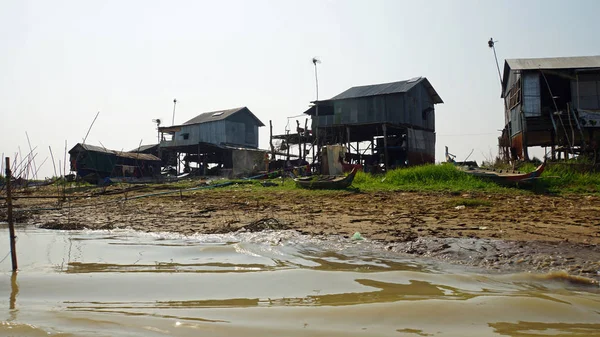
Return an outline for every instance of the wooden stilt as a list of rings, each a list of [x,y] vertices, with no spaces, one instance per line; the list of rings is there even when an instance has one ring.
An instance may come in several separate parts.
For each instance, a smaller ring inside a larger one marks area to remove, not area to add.
[[[272,160],[275,159],[275,151],[273,143],[273,129],[272,122],[273,121],[269,120],[270,132],[270,142],[271,158]]]
[[[385,168],[387,172],[389,168],[388,145],[387,134],[387,125],[385,124],[383,124],[383,128],[384,146],[384,158]]]
[[[15,240],[16,238],[12,213],[13,209],[12,202],[12,197],[11,184],[12,174],[10,166],[10,158],[6,156],[5,163],[6,161],[5,170],[6,185],[7,195],[6,199],[7,209],[7,219],[9,227],[10,243],[10,250],[11,254],[12,268],[13,272],[17,271],[18,268],[16,252],[16,244]]]
[[[303,138],[303,159],[306,160],[306,147],[308,131],[308,118],[306,118],[305,121],[304,131]]]

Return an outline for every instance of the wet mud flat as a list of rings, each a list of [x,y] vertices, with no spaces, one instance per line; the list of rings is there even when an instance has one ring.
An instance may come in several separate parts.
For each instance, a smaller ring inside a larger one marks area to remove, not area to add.
[[[207,190],[134,199],[147,191],[131,192],[126,196],[109,194],[99,198],[81,197],[62,204],[59,209],[41,211],[24,217],[23,222],[51,229],[103,229],[126,228],[149,232],[172,232],[186,235],[271,230],[295,230],[302,234],[318,237],[340,236],[351,240],[353,233],[360,232],[363,238],[383,243],[388,250],[411,256],[432,258],[448,262],[506,272],[524,271],[541,272],[563,271],[571,275],[600,280],[600,197],[588,195],[553,196],[526,194],[509,195],[479,193],[367,192],[314,192],[297,190],[287,191],[249,188],[241,185],[227,190]],[[23,208],[35,207],[33,199],[17,201]]]

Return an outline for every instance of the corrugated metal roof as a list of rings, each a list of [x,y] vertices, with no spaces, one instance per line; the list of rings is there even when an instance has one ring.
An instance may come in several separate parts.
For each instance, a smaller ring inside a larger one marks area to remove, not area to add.
[[[108,154],[112,154],[117,156],[139,160],[156,161],[161,161],[161,159],[155,156],[150,154],[125,152],[121,151],[117,151],[106,149],[102,147],[86,144],[77,143],[69,152],[70,154],[79,147],[87,151],[104,153]]]
[[[580,56],[578,57],[565,57],[543,58],[513,59],[507,59],[506,64],[513,70],[542,69],[567,69],[600,68],[600,56]]]
[[[533,70],[556,69],[577,69],[600,68],[600,55],[594,56],[563,57],[543,58],[508,59],[506,59],[504,65],[501,98],[505,95],[507,83],[511,70]]]
[[[106,149],[102,147],[87,144],[83,144],[79,143],[75,145],[75,146],[70,152],[76,148],[78,146],[79,146],[88,151],[91,151],[105,153],[114,154],[114,151]]]
[[[238,108],[209,112],[201,114],[191,119],[184,123],[184,125],[190,125],[216,121],[223,120],[241,111],[246,110],[257,122],[258,126],[265,126],[247,107],[240,107]]]
[[[151,144],[147,145],[143,145],[128,152],[136,153],[134,152],[143,152],[147,150],[151,149],[155,147],[158,147],[158,144]]]
[[[419,83],[423,82],[434,99],[434,103],[443,103],[441,98],[433,88],[427,79],[422,77],[418,77],[409,80],[387,83],[362,86],[353,87],[328,100],[337,100],[355,98],[373,96],[407,92]]]
[[[161,161],[161,159],[155,156],[150,154],[140,153],[120,152],[115,152],[115,155],[119,157],[128,158],[137,160],[152,161]]]

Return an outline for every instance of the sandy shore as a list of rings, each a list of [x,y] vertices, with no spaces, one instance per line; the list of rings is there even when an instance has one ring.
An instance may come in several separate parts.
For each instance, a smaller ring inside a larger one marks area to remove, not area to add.
[[[222,233],[240,230],[291,229],[305,234],[322,236],[339,235],[350,238],[357,231],[365,238],[385,242],[390,250],[409,255],[430,257],[456,263],[505,271],[536,271],[543,272],[563,270],[571,274],[600,280],[600,198],[596,196],[503,195],[471,193],[467,194],[400,192],[316,192],[297,190],[287,191],[251,188],[241,185],[229,190],[205,190],[136,199],[129,199],[150,190],[93,197],[89,191],[79,193],[80,198],[62,204],[62,208],[21,215],[24,222],[52,229],[91,229],[131,228],[143,231],[165,231],[185,234],[204,233]],[[19,199],[14,202],[21,208],[56,205],[56,200]]]

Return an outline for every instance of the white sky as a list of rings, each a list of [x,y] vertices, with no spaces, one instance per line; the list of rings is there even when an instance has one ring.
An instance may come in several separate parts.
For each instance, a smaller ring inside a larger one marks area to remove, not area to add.
[[[11,157],[20,150],[25,155],[28,151],[26,131],[36,149],[38,166],[48,156],[39,176],[53,175],[48,146],[52,147],[56,159],[63,157],[65,139],[69,149],[83,138],[97,111],[99,115],[86,143],[127,150],[156,141],[154,117],[170,125],[173,97],[178,99],[175,123],[181,123],[203,112],[247,106],[266,124],[272,118],[276,133],[283,132],[288,117],[303,113],[315,96],[312,56],[319,56],[320,99],[329,98],[353,86],[405,80],[417,76],[427,76],[446,104],[436,105],[437,160],[443,160],[445,144],[461,159],[474,149],[471,159],[481,160],[497,153],[497,137],[504,124],[499,80],[492,52],[485,43],[491,37],[499,41],[496,46],[500,62],[505,58],[600,55],[599,1],[324,1],[190,1],[45,1],[1,0],[0,5],[0,152]],[[260,129],[260,147],[267,149],[269,133],[267,127]]]

